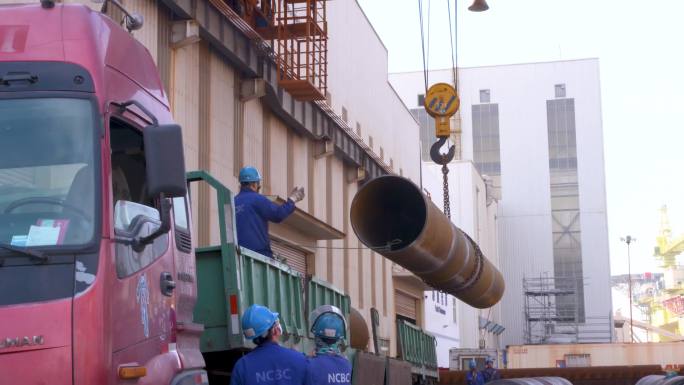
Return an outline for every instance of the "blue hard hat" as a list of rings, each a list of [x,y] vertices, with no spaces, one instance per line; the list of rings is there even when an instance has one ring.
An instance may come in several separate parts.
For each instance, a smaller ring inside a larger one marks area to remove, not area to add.
[[[250,166],[246,166],[241,169],[239,173],[239,182],[242,183],[260,182],[262,178],[258,170],[254,167]]]
[[[476,361],[471,359],[469,362],[469,368],[472,369],[476,368]]]
[[[317,337],[339,340],[346,337],[346,321],[343,314],[339,308],[331,305],[323,305],[313,311],[310,316],[310,322],[312,322],[311,332]]]
[[[271,329],[278,319],[280,313],[273,312],[268,308],[262,305],[254,304],[249,307],[244,313],[242,317],[242,327],[245,338],[252,340],[258,337],[266,336],[268,331]]]
[[[494,359],[491,357],[487,357],[485,361],[485,363],[492,363],[492,364],[494,363]]]

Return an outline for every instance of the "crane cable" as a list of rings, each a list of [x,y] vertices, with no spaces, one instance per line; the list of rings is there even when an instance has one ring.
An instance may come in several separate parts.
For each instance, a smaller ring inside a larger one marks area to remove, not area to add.
[[[425,88],[425,94],[427,94],[428,86],[428,74],[427,67],[428,69],[427,57],[425,48],[425,44],[423,16],[423,5],[422,0],[418,0],[419,14],[420,27],[420,31],[422,51],[422,59]],[[429,18],[428,20],[428,31],[429,29]],[[429,40],[429,34],[428,37]]]
[[[450,54],[452,63],[452,78],[454,89],[458,92],[456,61],[457,62],[456,56],[457,52],[457,5],[456,0],[454,0],[454,27],[452,31],[452,23],[450,1],[452,0],[446,0],[447,6],[447,11],[449,23],[450,41],[451,50]],[[444,202],[443,205],[445,214],[451,220],[450,211],[449,189],[448,180],[448,174],[449,170],[447,164],[442,164],[443,184],[443,198]]]
[[[450,40],[452,68],[452,79],[455,90],[458,90],[457,72],[456,68],[457,56],[457,9],[456,0],[454,0],[454,26],[452,30],[452,22],[450,0],[446,0],[447,4],[447,13],[449,22]],[[422,0],[418,0],[421,40],[424,78],[425,84],[425,95],[427,95],[428,87],[428,77],[430,33],[430,16],[429,3],[428,1],[427,38],[428,50],[426,55],[425,42],[425,38],[423,10],[423,5]],[[449,169],[447,165],[448,161],[443,162],[436,162],[442,164],[443,183],[443,213],[451,220],[450,211],[450,206],[448,177]],[[440,146],[447,142],[448,138],[440,137],[436,143]],[[432,160],[437,160],[434,156]],[[450,151],[453,150],[453,144]]]
[[[452,25],[450,4],[450,0],[446,0],[449,20],[450,39],[451,47],[452,73],[454,87],[458,92],[458,80],[456,64],[457,62],[457,44],[458,46],[457,37],[457,25],[457,11],[456,2],[455,0],[454,13],[454,27],[452,32]]]

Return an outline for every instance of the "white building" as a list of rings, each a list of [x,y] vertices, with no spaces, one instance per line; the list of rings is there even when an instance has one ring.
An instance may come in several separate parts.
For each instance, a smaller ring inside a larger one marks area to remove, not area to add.
[[[579,287],[575,303],[580,326],[579,338],[589,342],[588,334],[582,335],[582,325],[600,323],[609,331],[611,300],[600,87],[598,59],[585,59],[569,61],[465,68],[459,69],[460,118],[462,133],[462,159],[472,160],[480,173],[490,176],[500,197],[497,218],[498,223],[500,268],[506,281],[506,291],[501,302],[501,323],[507,330],[501,335],[503,345],[525,343],[526,318],[523,278],[546,276],[572,277]],[[403,100],[419,119],[429,122],[421,105],[425,91],[423,72],[392,74],[390,79]],[[453,83],[452,69],[429,72],[430,83],[443,82]],[[423,161],[429,161],[426,151],[434,137],[434,129],[423,123]],[[564,309],[564,302],[557,300],[556,309]]]

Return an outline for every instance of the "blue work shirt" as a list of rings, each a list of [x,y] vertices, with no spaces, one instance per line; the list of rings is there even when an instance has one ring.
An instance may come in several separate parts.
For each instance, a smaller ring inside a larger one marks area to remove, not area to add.
[[[273,342],[265,342],[246,355],[239,359],[235,365],[232,372],[230,385],[304,385],[306,376],[307,366],[307,359],[303,354],[281,346]]]
[[[483,370],[482,373],[484,380],[485,383],[500,379],[500,374],[497,369],[496,369],[492,367],[488,367]]]
[[[322,354],[309,359],[307,379],[307,385],[328,385],[332,384],[351,385],[351,374],[352,370],[351,365],[347,359],[341,356],[332,354]]]
[[[295,210],[295,205],[293,201],[288,199],[286,203],[282,205],[277,205],[264,196],[248,188],[242,188],[240,193],[235,198],[235,205],[237,236],[239,245],[246,248],[272,258],[273,254],[270,245],[270,240],[268,230],[268,221],[277,223],[281,222],[291,214]]]
[[[475,372],[476,374],[477,375],[473,376],[473,371],[468,371],[466,378],[467,382],[466,380],[467,385],[483,385],[485,384],[484,377],[481,372],[477,371]]]

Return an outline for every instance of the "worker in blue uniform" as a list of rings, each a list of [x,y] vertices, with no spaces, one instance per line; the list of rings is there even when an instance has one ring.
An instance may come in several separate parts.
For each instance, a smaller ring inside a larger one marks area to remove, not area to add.
[[[477,366],[475,360],[469,360],[469,370],[466,375],[466,385],[484,385],[485,383],[483,374],[477,370]]]
[[[345,318],[339,308],[329,305],[324,305],[315,309],[308,318],[312,324],[311,331],[315,338],[315,347],[314,356],[309,361],[307,380],[307,385],[351,385],[351,363],[341,354],[340,345],[346,336],[347,327]]]
[[[305,385],[307,371],[307,358],[301,353],[278,345],[279,338],[282,334],[282,328],[279,322],[279,314],[272,311],[266,307],[256,304],[249,307],[242,316],[242,326],[244,337],[253,342],[258,346],[249,353],[238,360],[232,371],[230,385]]]
[[[499,371],[493,366],[494,362],[494,361],[491,357],[487,357],[485,361],[485,366],[486,366],[482,373],[482,374],[484,378],[484,382],[486,383],[497,380],[501,378],[500,375]]]
[[[262,177],[255,167],[245,167],[240,170],[239,179],[241,186],[240,192],[235,198],[235,210],[238,245],[272,258],[273,254],[271,249],[268,228],[268,221],[279,223],[286,219],[295,209],[295,203],[304,199],[304,189],[295,187],[288,198],[287,202],[281,205],[276,204],[260,193]]]

